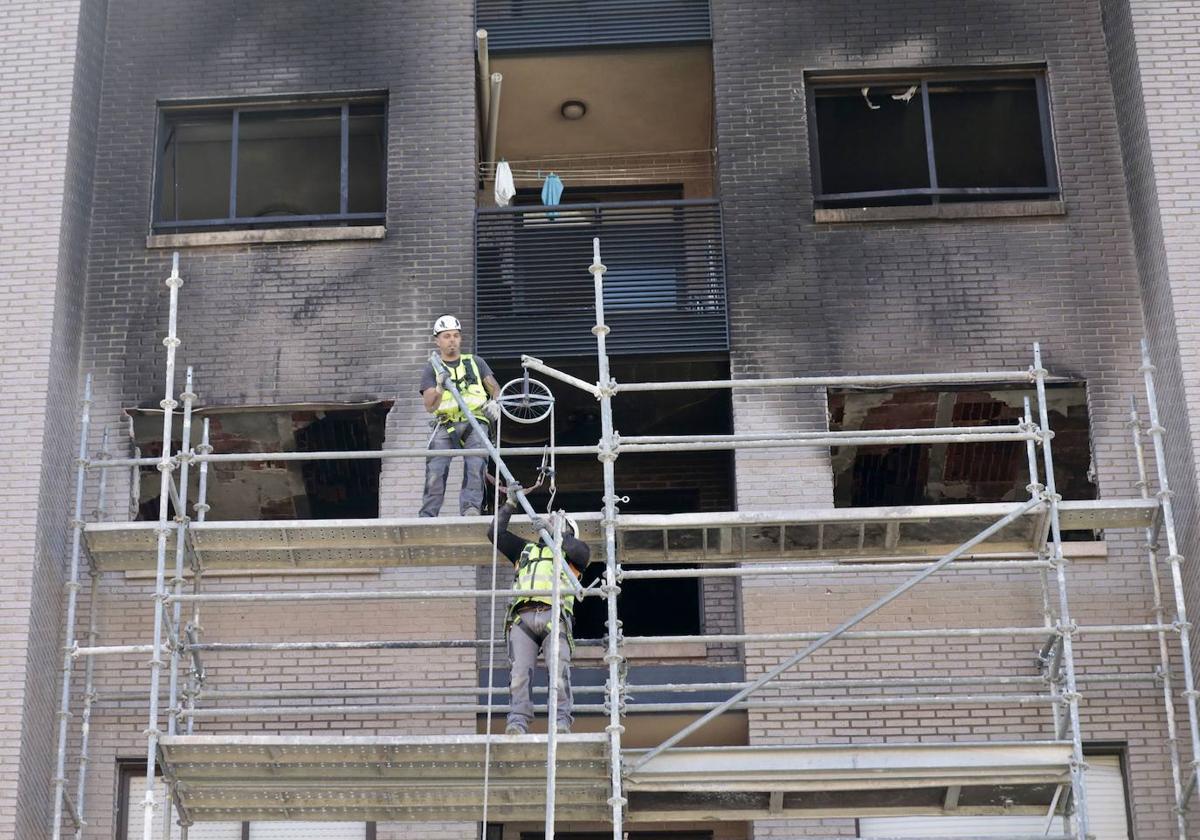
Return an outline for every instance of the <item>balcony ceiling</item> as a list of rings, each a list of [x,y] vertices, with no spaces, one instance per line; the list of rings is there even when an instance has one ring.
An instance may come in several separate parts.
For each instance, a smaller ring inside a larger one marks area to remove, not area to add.
[[[568,54],[492,57],[492,71],[503,74],[497,155],[512,161],[571,154],[644,152],[703,149],[712,145],[712,72],[711,49],[708,45],[591,51]],[[561,117],[560,106],[567,100],[581,100],[588,106],[584,118],[572,122]]]

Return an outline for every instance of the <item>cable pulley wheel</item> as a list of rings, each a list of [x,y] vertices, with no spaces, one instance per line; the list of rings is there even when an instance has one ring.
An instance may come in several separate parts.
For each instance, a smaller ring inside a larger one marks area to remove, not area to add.
[[[531,424],[539,422],[548,417],[554,405],[554,398],[550,390],[544,383],[532,378],[521,377],[507,382],[501,389],[500,394],[496,399],[504,415],[512,421],[523,424]]]

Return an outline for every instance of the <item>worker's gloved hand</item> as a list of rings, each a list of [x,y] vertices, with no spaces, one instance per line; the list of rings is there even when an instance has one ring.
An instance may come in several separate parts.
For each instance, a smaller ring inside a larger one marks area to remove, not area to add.
[[[550,527],[547,521],[543,518],[539,516],[534,516],[531,523],[535,530],[539,532],[543,530],[550,534]]]
[[[449,384],[451,381],[451,377],[447,371],[443,371],[438,377],[437,382],[438,387],[444,390],[449,390]]]
[[[506,492],[507,496],[505,504],[515,509],[518,507],[517,495],[523,488],[521,484],[517,482],[513,482],[507,485]]]
[[[482,410],[491,422],[495,423],[499,421],[501,413],[501,409],[498,403],[494,400],[489,400],[483,405]]]

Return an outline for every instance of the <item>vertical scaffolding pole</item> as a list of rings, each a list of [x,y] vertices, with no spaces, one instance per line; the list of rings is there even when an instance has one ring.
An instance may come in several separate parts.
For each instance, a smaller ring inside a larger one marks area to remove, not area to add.
[[[1182,806],[1185,810],[1197,785],[1197,774],[1200,767],[1200,720],[1197,709],[1197,695],[1191,652],[1190,625],[1187,614],[1181,565],[1184,559],[1179,551],[1172,498],[1166,466],[1165,430],[1160,421],[1154,377],[1155,368],[1151,361],[1148,342],[1143,338],[1141,345],[1142,365],[1150,422],[1149,434],[1153,444],[1159,488],[1157,495],[1161,504],[1162,526],[1167,538],[1168,548],[1167,560],[1170,564],[1176,609],[1176,625],[1180,640],[1182,664],[1184,676],[1184,694],[1188,712],[1191,747],[1191,773],[1181,796]]]
[[[80,729],[80,751],[75,802],[79,818],[75,832],[75,840],[81,840],[86,823],[85,799],[87,775],[90,758],[90,725],[92,709],[96,698],[94,682],[95,657],[87,657],[85,668],[85,684]],[[87,646],[95,646],[98,636],[98,616],[99,574],[94,568],[89,568],[90,583],[89,598],[89,627],[87,637]],[[102,470],[99,483],[96,512],[97,519],[101,521],[105,518],[108,470]],[[99,459],[104,460],[108,459],[108,428],[104,429]]]
[[[169,314],[167,336],[162,340],[166,350],[164,397],[160,404],[163,410],[162,452],[158,467],[160,474],[160,497],[156,552],[156,566],[153,623],[153,651],[150,663],[150,674],[145,789],[143,805],[143,840],[154,840],[153,820],[155,803],[154,788],[158,741],[159,695],[162,669],[163,637],[166,592],[165,583],[165,572],[168,535],[177,530],[169,525],[171,472],[175,465],[170,453],[172,437],[173,413],[177,403],[173,397],[175,378],[176,350],[180,343],[177,333],[178,295],[183,282],[179,274],[179,256],[177,251],[173,256],[171,275],[164,281],[169,290]]]
[[[76,462],[75,496],[72,521],[71,554],[67,584],[67,599],[59,715],[58,740],[54,786],[53,840],[61,840],[64,807],[66,803],[66,759],[68,722],[70,715],[70,699],[73,658],[72,653],[77,641],[75,631],[78,592],[80,587],[79,575],[83,526],[83,509],[87,454],[87,441],[90,425],[90,411],[92,403],[92,376],[86,376],[80,414],[80,433]],[[78,829],[83,816],[76,811],[73,819]]]
[[[555,515],[553,529],[554,541],[552,547],[554,558],[552,592],[551,643],[549,659],[547,663],[548,679],[547,710],[547,762],[545,820],[544,834],[545,840],[554,840],[555,828],[557,749],[557,725],[560,649],[560,637],[562,622],[560,611],[562,594],[561,589],[562,574],[565,566],[561,548],[562,528],[562,518]]]
[[[1170,662],[1170,654],[1165,631],[1159,631],[1157,635],[1160,664],[1160,679],[1162,685],[1168,735],[1168,751],[1171,764],[1172,780],[1177,812],[1177,826],[1180,840],[1187,840],[1187,829],[1177,722]],[[1148,567],[1151,581],[1154,610],[1154,622],[1159,625],[1166,625],[1160,576],[1157,568],[1158,558],[1154,526],[1148,526],[1144,531]],[[1142,434],[1143,430],[1135,397],[1131,397],[1130,427],[1135,450],[1138,475],[1137,486],[1143,499],[1149,499],[1149,483]]]
[[[1036,443],[1029,439],[1026,443],[1026,450],[1030,482],[1027,488],[1031,499],[1040,499],[1045,489],[1039,478],[1037,462]],[[1050,636],[1054,634],[1054,616],[1050,598],[1047,570],[1039,568],[1039,576],[1044,624]],[[1044,664],[1048,686],[1052,697],[1057,700],[1059,693],[1058,679],[1054,666],[1058,659],[1053,654],[1055,645],[1052,645],[1048,656],[1044,658]],[[1063,716],[1061,704],[1055,701],[1051,705],[1054,739],[1062,738]],[[1023,422],[1027,430],[1034,428],[1030,399],[1026,396],[1023,400]],[[1045,553],[1043,535],[1040,530],[1036,537],[1040,555]]]
[[[597,340],[599,401],[601,410],[602,435],[598,457],[602,463],[604,488],[605,591],[607,607],[607,641],[605,659],[608,667],[607,694],[609,721],[606,731],[609,736],[611,779],[611,795],[609,801],[612,810],[613,840],[623,840],[623,809],[626,801],[622,794],[621,737],[624,729],[621,723],[621,656],[619,650],[621,627],[618,617],[617,602],[616,521],[615,458],[612,400],[615,384],[611,378],[605,340],[610,328],[605,323],[603,288],[603,278],[606,268],[601,261],[599,238],[593,238],[593,264],[588,268],[594,279],[596,324],[592,331]]]
[[[193,404],[196,396],[193,390],[193,369],[189,366],[186,371],[184,392],[180,395],[183,401],[183,416],[181,430],[181,444],[178,456],[179,466],[178,509],[175,516],[176,534],[174,575],[171,582],[174,596],[182,595],[184,580],[184,563],[187,547],[189,517],[187,513],[188,483],[191,452],[191,431]],[[181,630],[182,604],[178,599],[171,604],[170,629],[169,637],[176,639],[171,651],[169,673],[167,723],[169,736],[176,734],[181,711],[178,707],[179,701],[179,667],[181,648],[185,640],[185,635]],[[169,839],[172,810],[172,795],[164,798],[164,837]]]
[[[1042,439],[1042,450],[1045,479],[1044,498],[1048,504],[1051,534],[1053,542],[1052,561],[1056,574],[1059,597],[1059,629],[1066,688],[1061,697],[1067,702],[1072,744],[1072,795],[1076,828],[1075,835],[1078,840],[1086,840],[1088,833],[1088,823],[1085,770],[1079,709],[1080,698],[1076,678],[1073,644],[1075,629],[1070,617],[1059,507],[1060,497],[1057,492],[1055,479],[1046,388],[1047,370],[1043,367],[1040,344],[1035,342],[1032,374],[1035,380]]]
[[[188,683],[186,733],[193,734],[195,717],[192,713],[196,707],[196,699],[203,680],[203,672],[197,660],[193,658]],[[199,467],[199,475],[197,501],[194,507],[198,523],[204,522],[210,506],[207,502],[207,490],[209,463],[203,460]],[[197,641],[202,630],[200,619],[201,604],[197,599],[192,606],[192,616],[187,628],[186,634],[190,644]],[[197,451],[205,456],[213,451],[210,442],[210,421],[207,417],[203,419],[201,443]],[[193,594],[200,594],[203,569],[198,559],[194,558],[192,586]]]

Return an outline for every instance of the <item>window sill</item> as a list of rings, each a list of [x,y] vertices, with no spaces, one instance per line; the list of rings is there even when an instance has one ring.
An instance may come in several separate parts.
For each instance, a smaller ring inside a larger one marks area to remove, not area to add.
[[[814,222],[821,223],[887,222],[915,220],[950,220],[1024,217],[1066,215],[1065,203],[1061,200],[1038,200],[1032,201],[966,202],[922,206],[846,208],[819,208],[814,210]]]
[[[386,227],[382,225],[316,227],[308,228],[273,228],[227,231],[192,232],[177,234],[150,234],[146,240],[146,247],[150,249],[163,249],[212,246],[368,240],[378,240],[386,237]]]

